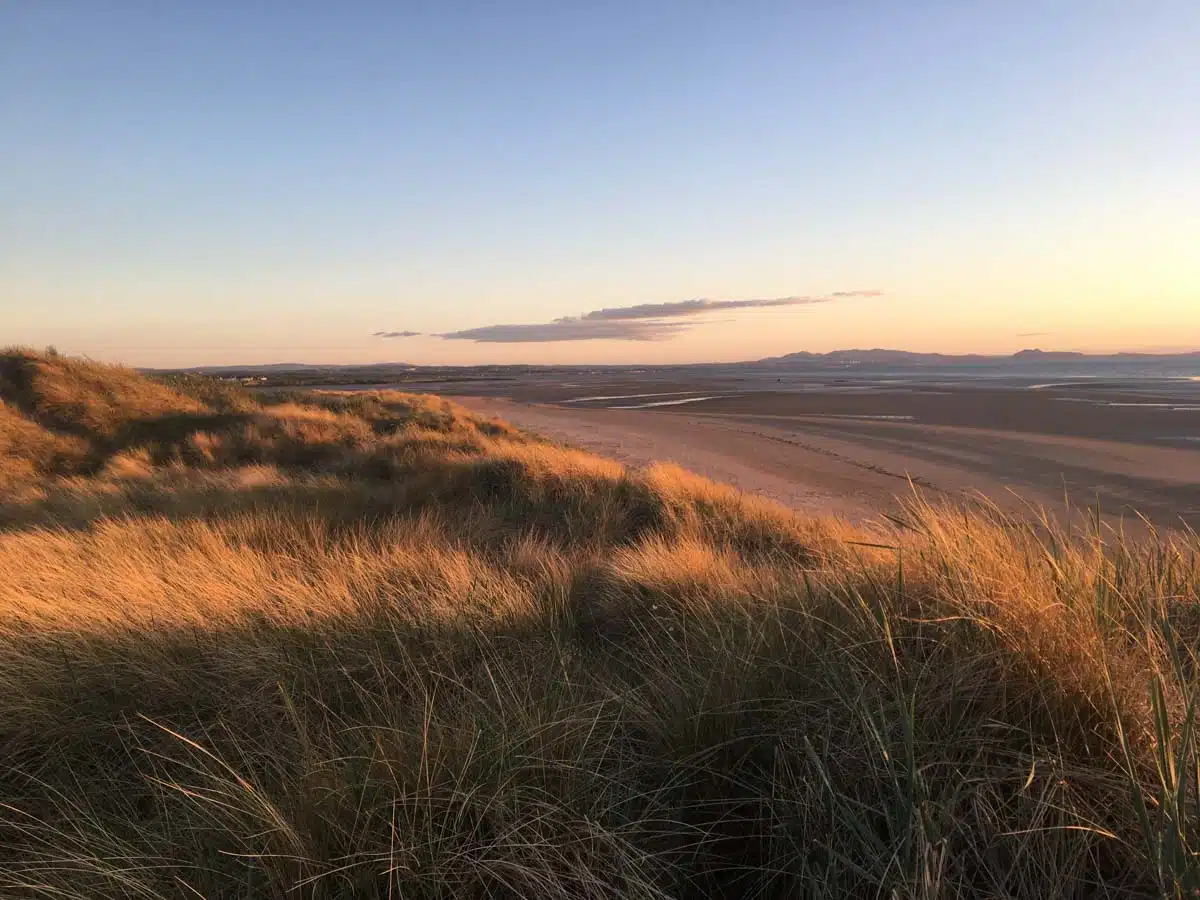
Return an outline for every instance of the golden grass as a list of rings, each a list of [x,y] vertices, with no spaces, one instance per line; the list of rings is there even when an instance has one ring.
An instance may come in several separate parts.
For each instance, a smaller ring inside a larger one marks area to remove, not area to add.
[[[1139,544],[1109,532],[1068,533],[1048,524],[910,502],[907,520],[868,530],[800,515],[666,465],[638,471],[477,419],[446,401],[391,393],[256,397],[196,378],[156,383],[128,371],[13,350],[0,358],[0,679],[0,896],[9,897],[1120,897],[1193,896],[1199,884],[1195,715],[1200,542],[1192,534],[1154,535]]]

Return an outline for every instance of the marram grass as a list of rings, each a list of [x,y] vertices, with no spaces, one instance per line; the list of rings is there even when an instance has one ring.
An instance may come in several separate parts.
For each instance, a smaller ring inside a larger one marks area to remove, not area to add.
[[[0,897],[154,898],[1191,897],[1200,889],[1196,651],[1200,633],[1200,540],[1184,532],[1129,539],[1103,527],[1069,530],[992,511],[934,508],[914,496],[903,519],[868,530],[795,513],[664,465],[637,471],[472,417],[446,401],[392,393],[257,397],[201,379],[153,381],[126,370],[12,349],[0,358]]]

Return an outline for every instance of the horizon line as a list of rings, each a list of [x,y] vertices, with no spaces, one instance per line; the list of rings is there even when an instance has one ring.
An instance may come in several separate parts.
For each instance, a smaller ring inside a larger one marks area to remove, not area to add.
[[[622,363],[588,362],[540,363],[501,362],[455,363],[414,363],[402,360],[387,360],[371,362],[319,363],[284,361],[249,363],[219,363],[178,366],[132,366],[137,370],[162,372],[275,367],[308,368],[366,368],[382,366],[405,366],[417,369],[444,368],[627,368],[749,365],[774,362],[807,356],[816,359],[838,355],[858,353],[868,354],[889,353],[915,357],[958,359],[1012,360],[1027,356],[1055,356],[1088,359],[1140,358],[1159,359],[1200,356],[1200,348],[1172,350],[1121,350],[1112,352],[1027,348],[1009,353],[914,351],[883,347],[852,347],[826,351],[797,351],[771,356],[729,361],[707,360],[684,362],[626,362]]]

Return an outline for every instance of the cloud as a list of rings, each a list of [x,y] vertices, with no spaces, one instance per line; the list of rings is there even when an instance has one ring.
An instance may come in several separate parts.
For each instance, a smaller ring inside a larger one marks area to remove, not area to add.
[[[874,290],[839,291],[828,295],[719,300],[701,299],[606,308],[592,311],[577,317],[564,317],[546,323],[524,324],[499,324],[431,335],[447,340],[460,340],[481,343],[532,343],[601,340],[652,342],[670,339],[694,327],[696,317],[711,313],[735,310],[792,307],[822,304],[844,299],[881,296],[883,292]],[[387,338],[418,336],[416,332],[381,332],[374,335]]]
[[[700,299],[600,309],[583,315],[583,320],[626,320],[671,318],[697,315],[709,312],[740,309],[786,307],[830,302],[833,297],[801,297],[797,296],[765,299],[723,300]]]
[[[1039,331],[1029,332],[1017,333],[1017,337],[1025,338],[1028,337],[1036,337],[1049,336],[1053,334],[1053,332]]]
[[[440,334],[441,338],[448,340],[466,340],[481,343],[530,343],[599,340],[640,341],[648,342],[668,339],[688,328],[688,324],[657,321],[582,319],[567,318],[539,324],[500,324]]]

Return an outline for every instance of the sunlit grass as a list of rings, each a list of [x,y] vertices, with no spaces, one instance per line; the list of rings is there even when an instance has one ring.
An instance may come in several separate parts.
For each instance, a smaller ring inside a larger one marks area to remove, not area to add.
[[[478,420],[448,402],[393,393],[259,398],[193,378],[168,387],[128,372],[25,352],[0,356],[0,469],[7,479],[0,498],[0,896],[89,897],[1096,897],[1193,897],[1199,884],[1195,715],[1200,543],[1193,534],[1154,534],[1138,543],[1102,529],[1068,532],[1044,521],[1014,521],[989,509],[935,509],[914,496],[903,519],[865,531],[838,521],[805,517],[666,465],[638,471]]]

